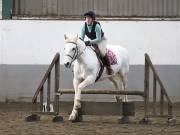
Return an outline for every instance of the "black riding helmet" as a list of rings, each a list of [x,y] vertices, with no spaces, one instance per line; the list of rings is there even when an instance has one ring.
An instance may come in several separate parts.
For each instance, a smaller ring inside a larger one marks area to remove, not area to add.
[[[88,16],[92,18],[94,21],[96,18],[96,16],[94,12],[93,11],[89,11],[85,13],[84,12],[84,17]]]

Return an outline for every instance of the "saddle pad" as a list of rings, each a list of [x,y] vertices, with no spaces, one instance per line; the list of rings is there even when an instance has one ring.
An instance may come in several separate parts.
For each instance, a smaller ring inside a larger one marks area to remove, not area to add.
[[[113,53],[114,52],[109,49],[106,49],[106,54],[108,58],[110,64],[113,65],[117,64],[117,60],[116,55]]]

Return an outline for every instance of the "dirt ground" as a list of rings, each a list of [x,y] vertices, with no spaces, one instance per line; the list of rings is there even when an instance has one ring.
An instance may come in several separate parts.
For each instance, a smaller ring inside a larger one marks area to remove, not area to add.
[[[175,126],[169,126],[166,122],[167,118],[152,118],[151,123],[146,125],[142,124],[139,124],[139,120],[143,117],[143,108],[141,107],[137,108],[136,116],[132,118],[132,124],[118,124],[117,117],[113,116],[83,116],[83,122],[76,123],[72,123],[68,121],[68,115],[62,114],[64,118],[64,122],[60,123],[54,123],[50,120],[52,120],[52,116],[42,116],[41,119],[43,120],[36,122],[26,122],[25,119],[26,116],[30,115],[31,107],[31,103],[0,103],[0,135],[65,135],[102,135],[100,134],[107,135],[180,135],[180,117],[177,117],[177,121]],[[178,115],[180,114],[180,104],[175,104],[175,114]]]

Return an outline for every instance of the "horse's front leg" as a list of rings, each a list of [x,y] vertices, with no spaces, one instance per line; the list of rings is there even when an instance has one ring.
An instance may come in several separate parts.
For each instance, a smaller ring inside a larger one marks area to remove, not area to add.
[[[73,81],[74,91],[75,89],[74,103],[73,109],[71,115],[69,116],[69,120],[75,120],[76,117],[78,112],[77,113],[77,109],[81,107],[80,103],[79,105],[80,101],[79,103],[79,98],[77,96],[78,90],[78,86],[80,83],[82,81],[76,78],[74,78]]]
[[[78,109],[81,108],[81,90],[85,88],[87,86],[95,82],[95,77],[93,76],[87,76],[89,77],[85,77],[87,78],[79,84],[77,88],[77,92],[75,89],[75,93],[74,106],[72,112],[69,118],[69,120],[75,120],[78,114]]]

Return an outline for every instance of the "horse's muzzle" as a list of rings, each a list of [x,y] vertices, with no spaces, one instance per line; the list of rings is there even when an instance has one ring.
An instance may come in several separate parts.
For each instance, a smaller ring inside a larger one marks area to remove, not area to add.
[[[71,67],[71,63],[69,62],[68,62],[64,64],[66,68],[70,68]]]

